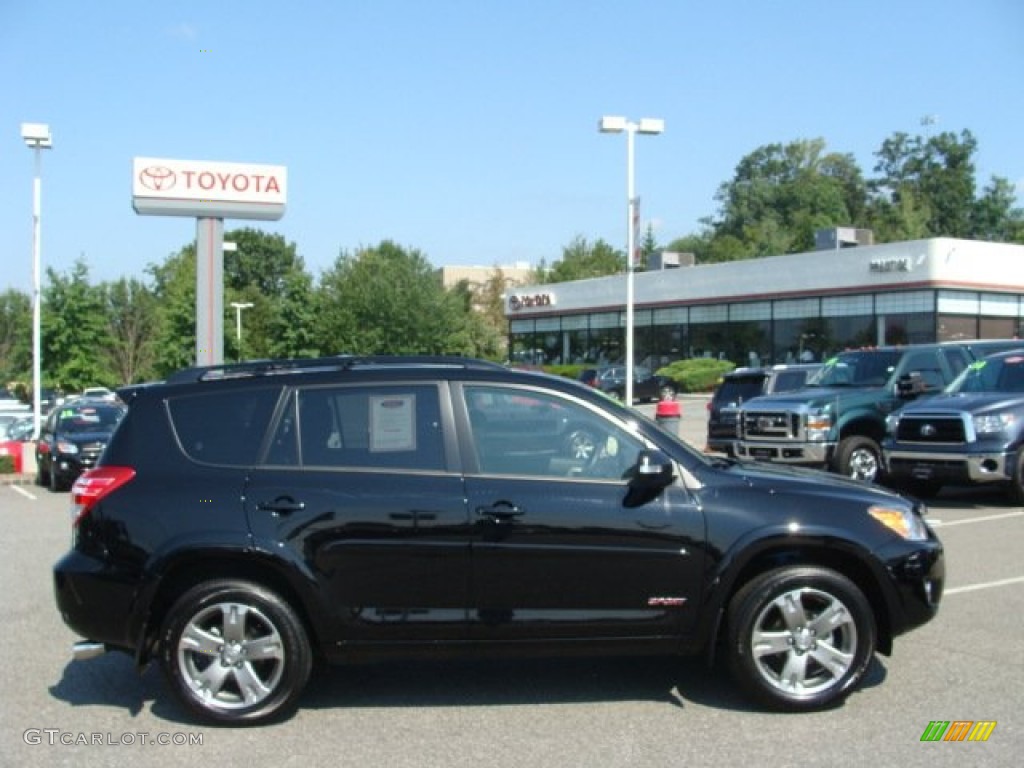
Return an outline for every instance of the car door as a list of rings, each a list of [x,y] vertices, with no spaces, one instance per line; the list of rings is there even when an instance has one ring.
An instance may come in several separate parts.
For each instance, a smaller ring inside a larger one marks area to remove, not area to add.
[[[469,554],[469,530],[461,476],[454,468],[457,464],[456,449],[446,430],[451,399],[440,395],[443,383],[426,383],[307,387],[290,393],[263,461],[252,473],[246,490],[246,509],[255,539],[271,551],[286,549],[285,556],[316,581],[338,641],[353,644],[464,639],[466,632]]]
[[[593,404],[538,388],[484,384],[464,384],[456,408],[464,434],[465,485],[473,531],[472,556],[471,619],[474,638],[483,642],[583,638],[649,638],[675,635],[692,624],[697,615],[703,560],[704,518],[685,489],[675,484],[650,497],[632,491],[628,478],[640,449],[651,445],[628,427]]]

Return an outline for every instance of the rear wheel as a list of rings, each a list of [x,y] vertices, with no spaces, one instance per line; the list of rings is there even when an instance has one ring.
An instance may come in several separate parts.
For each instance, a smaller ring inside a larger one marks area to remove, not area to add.
[[[840,701],[852,692],[863,677],[874,655],[876,640],[874,617],[866,598],[856,585],[838,572],[818,567],[786,567],[764,573],[756,577],[736,594],[730,604],[728,618],[729,661],[734,675],[742,687],[755,698],[774,708],[794,711],[818,709]]]
[[[254,724],[284,715],[294,708],[310,674],[312,655],[305,628],[289,604],[274,593],[257,584],[232,580],[219,580],[198,585],[181,596],[170,611],[163,627],[160,653],[163,670],[176,695],[188,709],[207,719],[232,724]]]
[[[871,483],[875,483],[881,481],[882,471],[881,451],[877,442],[866,436],[857,435],[841,439],[836,451],[835,466],[837,473],[856,479]]]

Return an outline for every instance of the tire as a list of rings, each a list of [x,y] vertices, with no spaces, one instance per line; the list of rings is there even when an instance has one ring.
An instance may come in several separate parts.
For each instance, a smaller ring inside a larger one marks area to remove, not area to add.
[[[793,711],[815,710],[840,702],[857,687],[873,658],[876,645],[875,621],[870,605],[859,588],[843,575],[825,568],[805,566],[781,568],[761,574],[739,590],[730,603],[727,621],[728,655],[732,674],[749,695],[772,708]]]
[[[841,440],[836,451],[835,464],[836,472],[845,476],[871,483],[879,483],[882,478],[882,454],[878,443],[868,437],[856,435]]]
[[[1009,502],[1014,505],[1024,505],[1024,446],[1017,451],[1007,495]]]
[[[48,488],[51,493],[57,493],[61,491],[62,487],[56,472],[55,472],[52,465],[48,474]]]
[[[236,725],[261,723],[284,716],[294,709],[311,673],[312,655],[305,627],[289,604],[272,591],[254,583],[232,580],[217,580],[198,585],[181,596],[168,613],[161,632],[160,655],[163,671],[175,694],[187,709],[207,720]]]
[[[36,485],[42,487],[47,486],[49,482],[49,478],[47,473],[44,473],[41,460],[37,456],[37,470],[35,480]]]

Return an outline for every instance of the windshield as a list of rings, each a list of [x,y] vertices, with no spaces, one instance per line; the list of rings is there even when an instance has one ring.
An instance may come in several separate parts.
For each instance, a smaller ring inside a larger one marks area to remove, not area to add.
[[[90,407],[78,409],[64,409],[59,416],[58,431],[65,434],[96,432],[111,432],[120,420],[124,412],[121,408],[101,407]]]
[[[973,392],[995,392],[1024,393],[1024,356],[1020,355],[984,359],[974,362],[963,371],[946,389],[946,393]]]
[[[864,351],[845,352],[826,361],[820,372],[808,384],[823,387],[882,387],[886,385],[900,359],[901,354],[900,350],[862,350]]]

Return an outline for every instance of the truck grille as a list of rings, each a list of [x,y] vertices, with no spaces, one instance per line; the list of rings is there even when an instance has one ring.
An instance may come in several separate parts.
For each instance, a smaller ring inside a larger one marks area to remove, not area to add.
[[[782,439],[790,440],[797,439],[800,435],[800,420],[798,414],[785,411],[766,412],[750,411],[743,411],[740,426],[740,436],[749,439],[777,440]]]
[[[962,444],[966,442],[966,427],[962,417],[953,415],[921,414],[912,416],[904,416],[899,422],[896,437],[900,442],[934,444]]]

